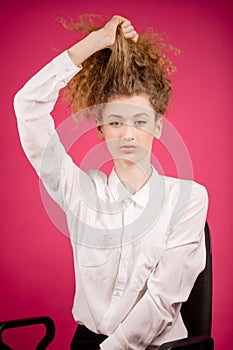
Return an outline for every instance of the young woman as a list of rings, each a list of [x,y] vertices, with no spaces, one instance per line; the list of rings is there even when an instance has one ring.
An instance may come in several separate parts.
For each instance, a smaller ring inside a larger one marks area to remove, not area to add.
[[[187,299],[197,277],[205,265],[204,228],[208,204],[208,196],[205,187],[192,180],[184,180],[160,175],[151,164],[151,152],[154,139],[159,139],[162,131],[163,117],[170,99],[171,84],[166,72],[173,66],[162,52],[159,39],[153,42],[137,34],[129,20],[119,16],[115,16],[102,27],[93,31],[76,44],[56,57],[26,83],[16,96],[14,102],[20,138],[24,151],[52,197],[66,213],[74,258],[76,289],[72,313],[78,324],[70,349],[93,349],[114,350],[157,348],[161,343],[188,336],[180,312],[181,304]],[[54,128],[54,122],[50,114],[58,96],[59,90],[67,85],[66,90],[71,93],[71,105],[75,111],[90,107],[84,114],[95,119],[98,135],[104,140],[114,162],[114,167],[108,178],[103,172],[96,170],[85,172],[77,166],[66,152]],[[94,118],[93,105],[96,113]]]

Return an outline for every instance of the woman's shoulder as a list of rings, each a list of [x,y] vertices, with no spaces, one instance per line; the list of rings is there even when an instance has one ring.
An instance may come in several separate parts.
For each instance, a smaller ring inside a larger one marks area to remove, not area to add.
[[[178,178],[170,176],[162,175],[163,180],[168,192],[173,192],[173,191],[181,193],[191,194],[193,198],[207,199],[208,201],[208,191],[205,185],[202,183],[196,180],[192,179],[186,179]]]
[[[201,183],[193,179],[184,179],[167,176],[164,176],[164,181],[166,189],[168,208],[170,208],[172,213],[171,219],[169,225],[167,232],[171,232],[183,222],[184,223],[199,217],[203,219],[200,220],[205,220],[209,202],[208,192],[205,186]],[[181,236],[183,237],[183,233]]]

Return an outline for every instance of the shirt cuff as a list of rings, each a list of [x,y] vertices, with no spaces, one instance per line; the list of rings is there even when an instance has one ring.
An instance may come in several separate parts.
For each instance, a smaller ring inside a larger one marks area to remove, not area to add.
[[[100,348],[103,350],[131,350],[131,349],[124,335],[121,330],[120,326],[119,326],[114,333],[115,334],[112,334],[107,338],[100,344]]]
[[[58,82],[62,82],[64,86],[82,69],[82,65],[78,67],[74,64],[69,55],[67,50],[65,51],[64,51],[53,59],[52,61],[54,65],[56,73],[56,78]]]

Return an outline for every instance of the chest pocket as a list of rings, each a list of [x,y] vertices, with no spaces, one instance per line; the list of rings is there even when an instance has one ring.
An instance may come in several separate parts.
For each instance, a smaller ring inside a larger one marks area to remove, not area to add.
[[[112,257],[112,253],[111,249],[100,249],[87,247],[83,246],[79,246],[78,251],[79,270],[82,275],[91,279],[100,281],[104,281],[108,279],[109,274],[111,271]]]

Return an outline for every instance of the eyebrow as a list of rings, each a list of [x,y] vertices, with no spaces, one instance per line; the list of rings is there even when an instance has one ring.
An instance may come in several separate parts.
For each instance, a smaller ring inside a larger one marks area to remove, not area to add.
[[[144,113],[143,111],[142,113],[138,113],[132,116],[135,117],[144,116],[149,117],[149,116],[146,112]],[[116,117],[114,118],[121,118],[119,119],[123,118],[121,115],[111,114],[106,118]]]

